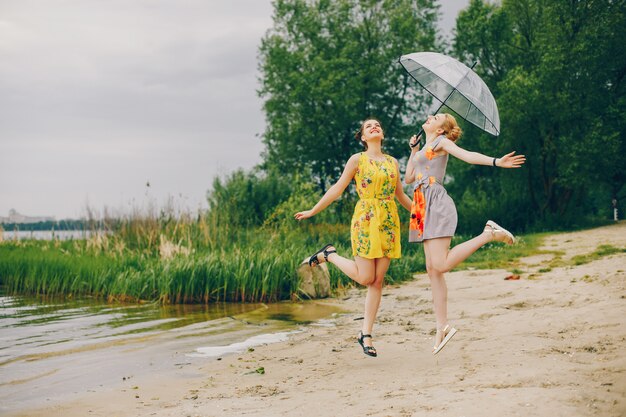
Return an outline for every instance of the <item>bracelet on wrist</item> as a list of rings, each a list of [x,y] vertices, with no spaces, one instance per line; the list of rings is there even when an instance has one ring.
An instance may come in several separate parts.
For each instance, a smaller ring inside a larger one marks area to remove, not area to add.
[[[497,167],[496,163],[496,159],[498,158],[493,158],[493,166],[496,167]]]

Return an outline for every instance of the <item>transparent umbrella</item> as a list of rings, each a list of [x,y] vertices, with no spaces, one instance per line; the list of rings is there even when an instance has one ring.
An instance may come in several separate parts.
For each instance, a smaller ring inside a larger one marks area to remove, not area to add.
[[[482,79],[470,68],[453,58],[439,53],[431,52],[419,52],[401,56],[399,61],[410,75],[426,90],[442,103],[438,110],[445,105],[464,119],[485,131],[496,136],[500,134],[500,122],[498,110],[495,100],[489,89]]]

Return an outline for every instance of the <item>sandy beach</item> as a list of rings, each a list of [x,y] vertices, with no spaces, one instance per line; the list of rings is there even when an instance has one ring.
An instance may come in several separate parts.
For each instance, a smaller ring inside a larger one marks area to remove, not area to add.
[[[438,356],[431,355],[434,324],[428,277],[420,273],[413,281],[397,286],[387,286],[373,334],[378,358],[365,357],[355,337],[360,327],[365,289],[353,289],[324,303],[336,305],[348,312],[337,317],[331,326],[310,326],[283,342],[260,346],[240,354],[202,360],[161,373],[119,381],[119,385],[84,393],[68,401],[54,401],[44,408],[17,411],[10,416],[337,416],[622,416],[626,414],[626,253],[621,252],[575,266],[570,262],[573,256],[591,254],[602,244],[626,248],[626,223],[571,233],[554,234],[546,238],[542,249],[555,252],[522,259],[520,280],[503,280],[511,272],[504,270],[457,271],[447,274],[450,322],[460,331]]]

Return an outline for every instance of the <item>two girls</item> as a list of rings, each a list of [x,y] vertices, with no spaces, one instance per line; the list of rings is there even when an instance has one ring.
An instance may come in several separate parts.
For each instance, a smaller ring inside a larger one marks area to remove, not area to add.
[[[297,213],[294,218],[301,220],[317,214],[338,198],[354,178],[359,197],[351,223],[351,241],[354,261],[340,256],[332,245],[326,245],[310,257],[309,264],[314,266],[324,262],[332,263],[353,280],[368,287],[363,326],[357,338],[366,355],[378,356],[373,346],[371,333],[382,295],[382,284],[391,259],[400,257],[400,224],[394,197],[411,212],[409,242],[424,242],[427,272],[430,278],[437,330],[432,353],[437,354],[457,331],[447,323],[447,290],[444,273],[450,270],[488,242],[496,240],[511,244],[515,241],[513,235],[492,221],[487,221],[484,232],[474,238],[449,249],[457,224],[457,216],[454,203],[442,186],[449,154],[469,163],[505,168],[519,168],[525,161],[524,156],[510,153],[500,158],[494,158],[460,148],[455,143],[462,133],[453,116],[446,114],[437,114],[428,118],[423,127],[426,137],[426,144],[422,150],[413,147],[407,166],[405,180],[407,184],[415,183],[412,201],[403,191],[396,159],[382,153],[383,130],[376,119],[367,119],[355,136],[365,146],[365,151],[354,155],[349,159],[339,180],[332,186],[312,209]],[[418,138],[413,136],[410,143],[415,144]]]

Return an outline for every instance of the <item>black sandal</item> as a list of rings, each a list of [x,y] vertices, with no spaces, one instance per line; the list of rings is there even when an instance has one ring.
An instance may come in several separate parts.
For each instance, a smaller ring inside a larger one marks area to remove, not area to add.
[[[364,339],[367,338],[372,338],[371,334],[366,334],[364,335],[361,330],[359,333],[361,335],[357,339],[362,348],[364,353],[369,356],[376,357],[377,357],[377,353],[375,348],[372,346],[366,346],[364,343]]]
[[[332,244],[328,244],[314,254],[309,258],[308,265],[312,267],[314,266],[318,266],[320,263],[318,256],[321,252],[322,253],[326,262],[328,261],[328,256],[333,253],[337,253],[335,249],[331,250],[328,250],[328,248],[333,246]]]

